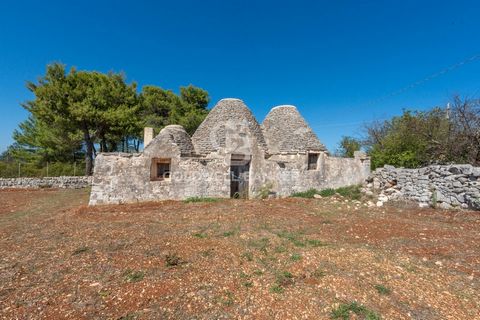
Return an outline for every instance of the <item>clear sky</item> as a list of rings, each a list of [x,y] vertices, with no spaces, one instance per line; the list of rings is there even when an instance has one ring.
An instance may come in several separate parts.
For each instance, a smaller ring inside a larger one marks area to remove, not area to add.
[[[322,141],[331,151],[335,148],[342,135],[359,135],[362,122],[385,118],[400,113],[403,108],[423,109],[444,104],[455,94],[480,96],[480,58],[449,68],[480,53],[480,1],[299,1],[200,0],[196,1],[18,1],[0,1],[0,152],[12,142],[11,133],[27,115],[19,104],[32,97],[25,88],[25,81],[34,80],[45,72],[46,64],[57,61],[82,69],[106,72],[111,70],[125,72],[129,81],[136,81],[140,86],[152,84],[177,91],[179,86],[193,84],[209,91],[213,103],[224,97],[242,98],[261,122],[271,107],[281,104],[295,104]]]

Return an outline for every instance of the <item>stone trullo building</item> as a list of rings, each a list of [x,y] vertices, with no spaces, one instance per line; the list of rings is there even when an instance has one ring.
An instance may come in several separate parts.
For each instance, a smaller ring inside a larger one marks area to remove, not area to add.
[[[211,111],[191,138],[180,125],[170,125],[162,129],[158,135],[153,138],[153,129],[145,128],[145,147],[143,153],[132,154],[114,153],[101,153],[96,157],[93,182],[90,200],[91,205],[174,199],[184,199],[190,197],[247,197],[252,198],[267,194],[280,197],[288,196],[295,192],[307,190],[311,188],[320,189],[358,184],[364,181],[370,173],[370,160],[362,153],[356,153],[355,158],[338,158],[329,156],[324,146],[318,139],[294,106],[279,106],[272,109],[260,126],[245,104],[240,99],[222,99]]]

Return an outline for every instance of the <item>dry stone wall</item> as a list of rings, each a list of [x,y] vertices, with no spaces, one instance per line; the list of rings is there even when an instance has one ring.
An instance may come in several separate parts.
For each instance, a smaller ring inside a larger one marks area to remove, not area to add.
[[[91,185],[92,177],[80,176],[62,176],[58,177],[30,178],[23,177],[17,178],[4,178],[0,179],[0,189],[19,188],[29,189],[30,188],[65,188],[74,189],[85,188]]]
[[[368,187],[372,188],[376,191],[380,192],[378,205],[390,200],[403,199],[417,201],[421,207],[432,206],[448,209],[451,208],[467,208],[480,210],[480,167],[474,167],[470,165],[433,165],[427,167],[416,169],[412,169],[396,168],[392,166],[388,166],[375,170],[370,177]]]

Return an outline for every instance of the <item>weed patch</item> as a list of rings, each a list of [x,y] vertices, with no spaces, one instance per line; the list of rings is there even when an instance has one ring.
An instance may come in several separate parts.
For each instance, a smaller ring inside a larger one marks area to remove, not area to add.
[[[199,233],[195,233],[192,235],[196,238],[202,239],[207,238],[207,234],[202,232],[197,232]]]
[[[389,295],[391,292],[391,290],[383,285],[379,284],[375,285],[374,287],[377,291],[379,294],[384,295]]]
[[[223,233],[224,238],[225,237],[229,237],[235,235],[235,231],[227,231]]]
[[[170,267],[174,267],[179,265],[183,263],[182,259],[175,253],[171,253],[173,254],[167,254],[165,257],[165,266]]]
[[[314,195],[319,193],[319,191],[313,188],[303,192],[296,192],[291,195],[291,197],[308,198],[314,198]]]
[[[142,271],[137,271],[127,270],[124,274],[125,280],[128,282],[138,282],[144,279],[145,273]]]
[[[253,254],[250,252],[246,252],[241,256],[244,258],[248,261],[251,261],[249,262],[253,261]]]
[[[221,199],[218,198],[202,197],[190,197],[182,201],[185,203],[191,203],[206,202],[208,203],[217,202]]]
[[[353,200],[357,200],[361,199],[362,195],[360,186],[358,185],[352,185],[354,186],[342,187],[335,190],[338,194],[346,198],[352,199]]]
[[[313,272],[312,276],[318,279],[323,277],[326,276],[326,272],[319,268],[318,268]]]
[[[328,189],[324,189],[319,192],[318,194],[323,197],[327,197],[334,196],[336,193],[335,189],[329,188]]]
[[[284,292],[284,288],[281,286],[277,284],[274,285],[270,288],[270,292],[275,293],[282,293]]]
[[[348,304],[342,304],[332,311],[330,315],[331,319],[336,319],[349,320],[352,313],[357,316],[362,317],[366,320],[380,320],[381,318],[379,315],[360,304],[353,302]]]
[[[301,254],[295,253],[291,255],[290,259],[293,261],[300,261],[302,258]]]
[[[77,248],[72,254],[72,255],[76,255],[90,251],[88,250],[90,249],[86,246],[82,246],[84,247]]]
[[[269,246],[270,242],[268,238],[262,238],[260,239],[254,240],[250,240],[249,242],[249,246],[255,248],[264,253],[266,253]]]
[[[293,275],[290,272],[286,271],[282,271],[284,272],[277,273],[276,276],[276,284],[283,287],[290,285],[294,283]]]
[[[313,239],[307,239],[306,242],[309,246],[316,247],[320,247],[327,246],[327,244],[319,240]]]

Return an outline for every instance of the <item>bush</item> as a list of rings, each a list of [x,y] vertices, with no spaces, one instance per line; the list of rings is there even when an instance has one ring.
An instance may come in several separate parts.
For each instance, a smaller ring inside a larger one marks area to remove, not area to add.
[[[360,304],[353,302],[348,304],[342,304],[337,308],[332,311],[330,315],[331,319],[341,319],[346,320],[350,319],[350,314],[354,314],[360,316],[364,319],[369,320],[379,320],[381,319],[379,315]]]
[[[218,198],[200,197],[190,197],[186,199],[185,198],[184,203],[189,203],[206,202],[216,202],[220,200]]]
[[[313,188],[303,192],[297,192],[292,194],[291,197],[309,198],[314,198],[314,195],[319,193],[319,191]]]
[[[328,189],[324,189],[319,192],[319,194],[323,197],[329,197],[335,195],[336,192],[335,189],[329,188]]]
[[[346,198],[348,198],[354,200],[358,200],[361,198],[362,194],[359,185],[353,185],[355,186],[342,187],[335,190],[338,194]]]
[[[303,192],[297,192],[292,194],[291,197],[314,198],[315,194],[318,194],[323,197],[329,197],[338,194],[346,198],[354,200],[358,200],[362,197],[361,188],[358,184],[353,186],[341,187],[342,188],[334,189],[330,188],[319,191],[313,188]]]

